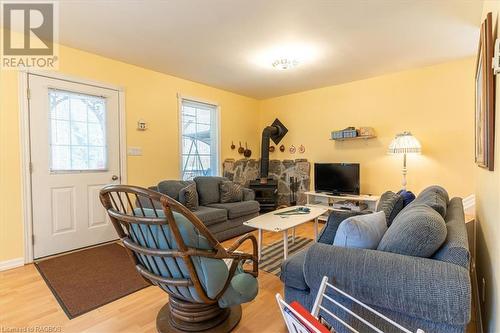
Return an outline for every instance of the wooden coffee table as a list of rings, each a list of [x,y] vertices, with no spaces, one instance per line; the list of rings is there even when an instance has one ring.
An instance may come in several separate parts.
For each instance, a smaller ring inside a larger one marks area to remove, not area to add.
[[[278,213],[292,210],[299,207],[305,207],[307,206],[293,206],[284,208],[264,214],[245,222],[244,225],[259,229],[258,230],[258,258],[261,259],[262,243],[262,231],[282,232],[283,236],[284,255],[284,259],[287,259],[288,251],[288,229],[292,229],[292,241],[294,241],[295,235],[295,227],[310,221],[314,220],[314,240],[316,241],[318,237],[318,217],[325,213],[327,209],[316,207],[307,207],[311,210],[308,214],[292,215],[275,215]]]

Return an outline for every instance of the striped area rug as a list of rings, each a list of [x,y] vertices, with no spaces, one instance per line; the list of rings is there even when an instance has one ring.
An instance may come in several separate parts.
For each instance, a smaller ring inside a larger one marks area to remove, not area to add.
[[[259,264],[259,269],[275,275],[280,277],[281,269],[281,265],[283,261],[283,240],[280,240],[263,247],[261,257]],[[292,238],[290,235],[288,238],[288,257],[292,256],[295,253],[311,245],[314,239],[295,236],[295,241],[292,245]]]

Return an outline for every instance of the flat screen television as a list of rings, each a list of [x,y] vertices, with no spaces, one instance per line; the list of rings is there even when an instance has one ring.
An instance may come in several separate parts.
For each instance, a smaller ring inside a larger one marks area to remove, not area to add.
[[[315,183],[315,192],[327,192],[336,195],[348,194],[353,195],[360,195],[360,165],[357,163],[314,163],[314,169],[315,175],[314,179]]]

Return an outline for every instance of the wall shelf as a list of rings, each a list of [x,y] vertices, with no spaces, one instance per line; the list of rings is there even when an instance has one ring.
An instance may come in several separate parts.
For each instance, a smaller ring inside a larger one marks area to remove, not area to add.
[[[343,138],[334,139],[330,138],[329,140],[334,141],[344,141],[361,140],[365,140],[372,139],[378,137],[375,135],[371,136],[359,136],[355,137]]]

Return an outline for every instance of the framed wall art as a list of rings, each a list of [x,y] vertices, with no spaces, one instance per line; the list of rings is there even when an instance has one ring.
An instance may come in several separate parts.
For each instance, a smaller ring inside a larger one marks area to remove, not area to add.
[[[492,29],[492,14],[488,13],[487,17],[482,24],[481,29],[479,46],[476,66],[475,85],[475,161],[478,166],[489,169],[490,171],[494,171],[494,148],[495,126],[495,78],[493,74],[492,63],[494,44],[494,39]]]

